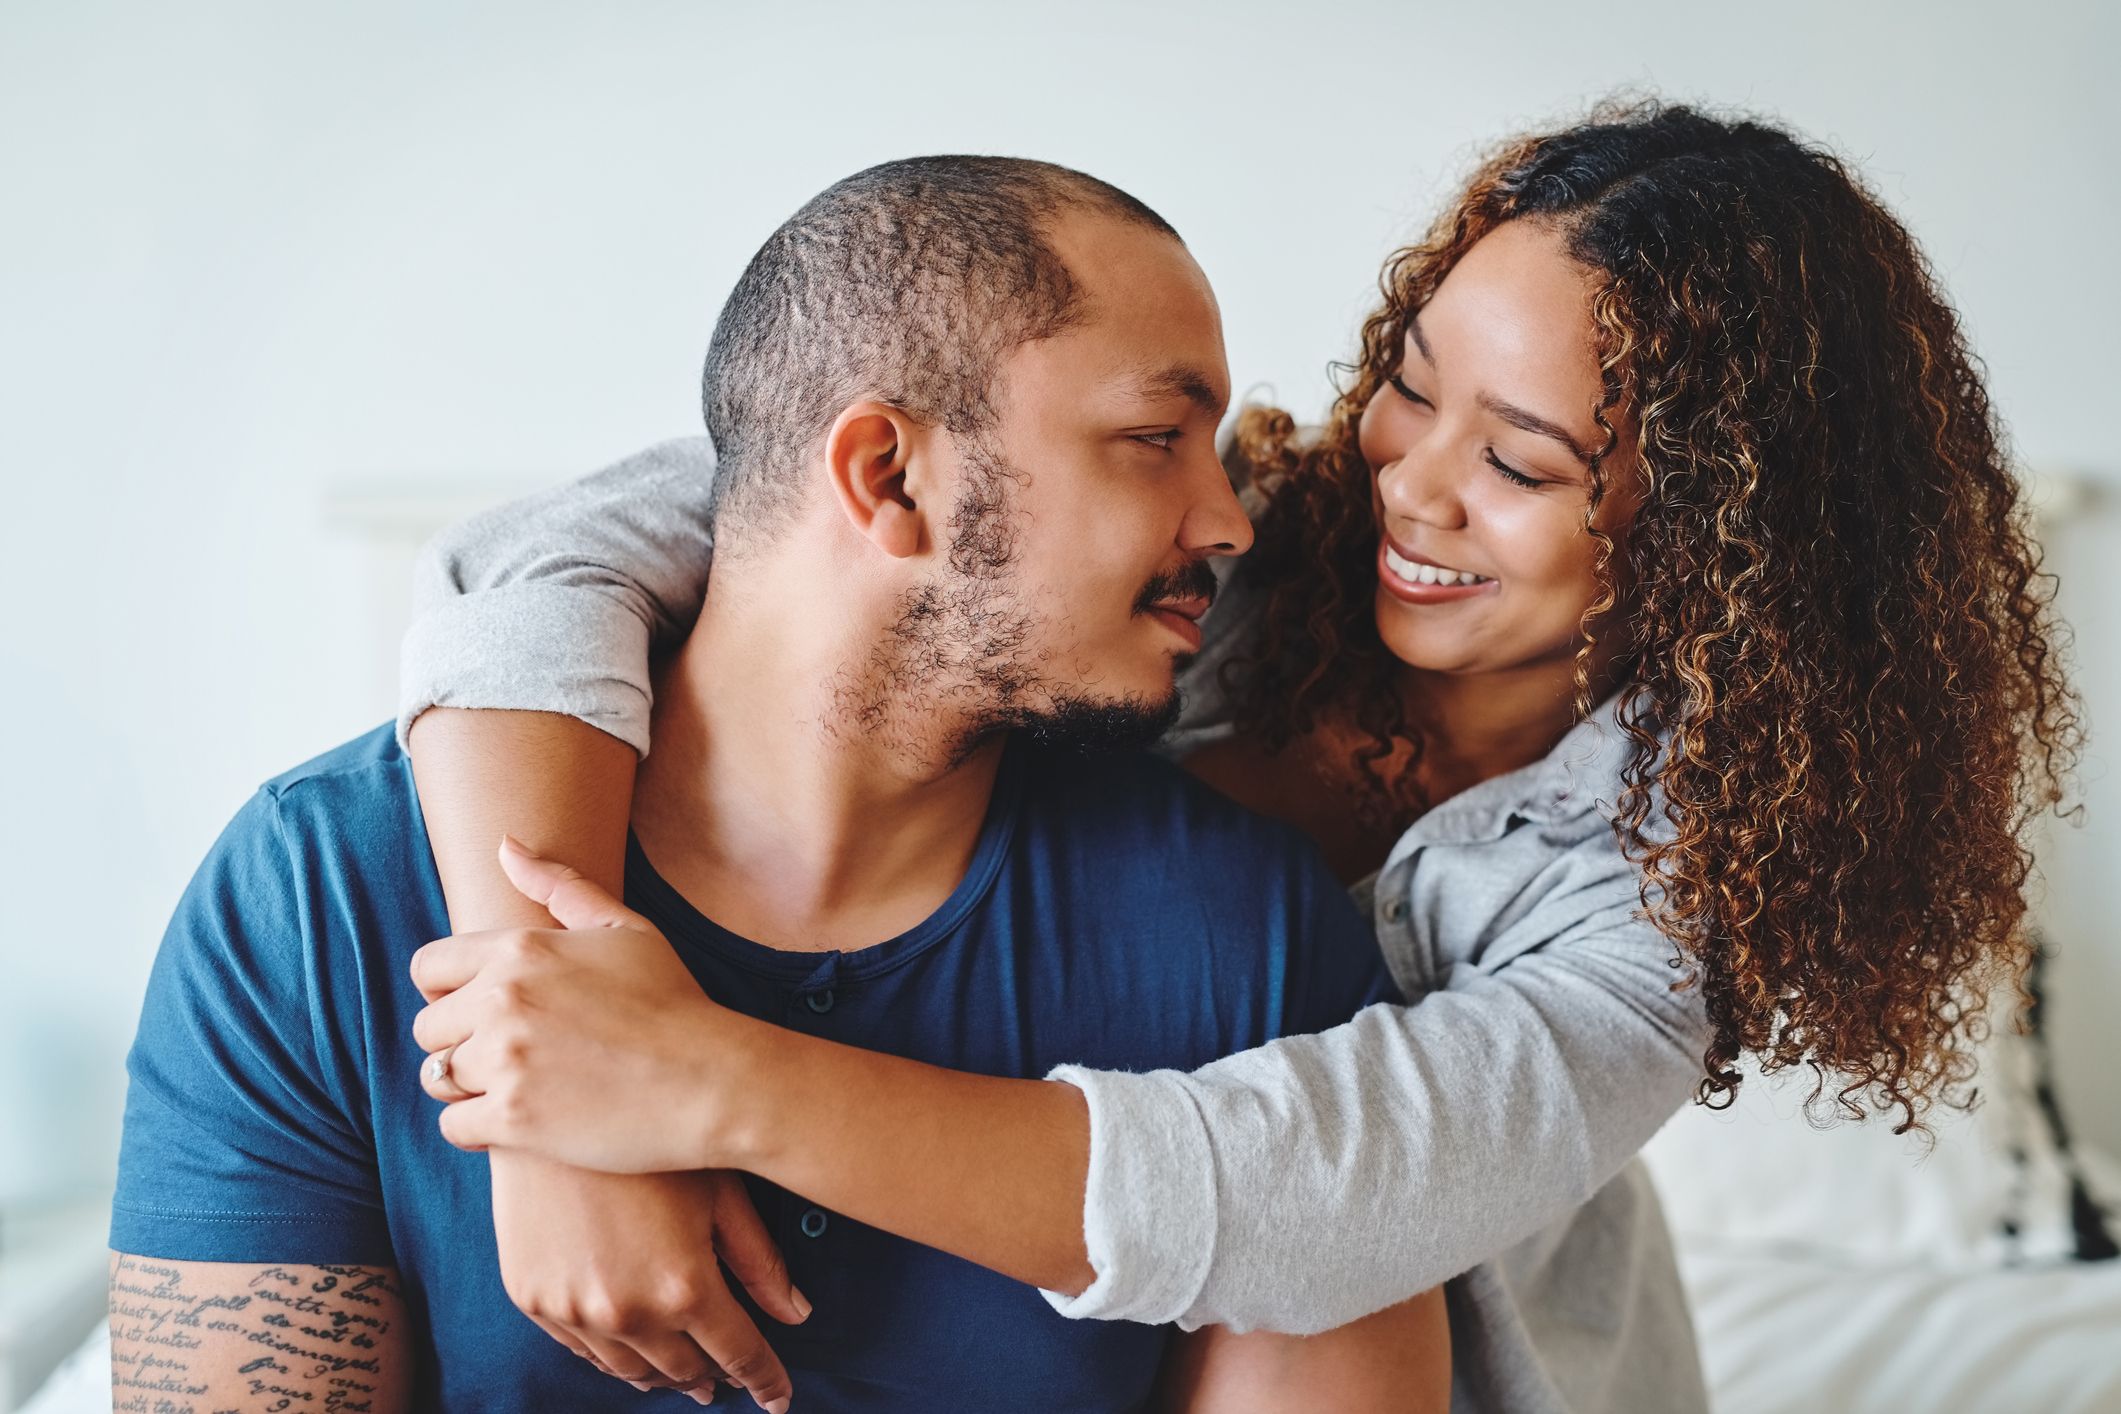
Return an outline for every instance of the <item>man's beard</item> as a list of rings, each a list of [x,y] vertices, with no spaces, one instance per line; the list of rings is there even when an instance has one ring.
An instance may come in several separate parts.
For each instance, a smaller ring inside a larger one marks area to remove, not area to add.
[[[873,654],[860,690],[840,694],[853,724],[869,733],[890,733],[912,746],[926,726],[954,718],[940,749],[952,768],[1004,733],[1020,732],[1043,746],[1084,753],[1136,750],[1160,739],[1178,719],[1183,704],[1176,686],[1158,698],[1142,694],[1103,696],[1045,675],[1048,654],[1036,647],[1040,623],[1020,601],[1011,584],[1017,533],[1009,500],[1018,475],[998,454],[965,437],[968,480],[949,518],[948,568],[939,579],[907,592],[888,637]],[[1203,561],[1159,577],[1146,586],[1136,610],[1189,593],[1213,597],[1215,582]]]

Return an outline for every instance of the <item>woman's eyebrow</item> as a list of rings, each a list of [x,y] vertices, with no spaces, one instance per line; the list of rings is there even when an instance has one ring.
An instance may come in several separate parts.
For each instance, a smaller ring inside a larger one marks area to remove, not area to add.
[[[1476,400],[1481,407],[1507,423],[1522,430],[1553,439],[1567,448],[1577,460],[1587,465],[1592,460],[1589,451],[1560,425],[1490,394],[1481,393]]]
[[[1408,333],[1422,359],[1433,367],[1436,362],[1426,338],[1421,329],[1418,317],[1409,319]]]
[[[1561,443],[1579,461],[1587,465],[1592,461],[1589,451],[1571,434],[1559,424],[1487,393],[1481,393],[1476,400],[1481,407],[1509,424],[1522,430],[1547,437]],[[1417,317],[1409,320],[1407,333],[1423,360],[1433,368],[1435,360]]]

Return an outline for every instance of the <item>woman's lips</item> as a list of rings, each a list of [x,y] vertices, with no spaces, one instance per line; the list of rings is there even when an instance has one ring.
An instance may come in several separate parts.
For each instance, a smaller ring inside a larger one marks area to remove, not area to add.
[[[1394,597],[1411,604],[1428,605],[1451,603],[1480,596],[1498,590],[1498,581],[1483,578],[1473,583],[1447,585],[1421,582],[1408,577],[1393,565],[1395,561],[1405,565],[1409,561],[1387,540],[1381,540],[1377,560],[1380,584]]]

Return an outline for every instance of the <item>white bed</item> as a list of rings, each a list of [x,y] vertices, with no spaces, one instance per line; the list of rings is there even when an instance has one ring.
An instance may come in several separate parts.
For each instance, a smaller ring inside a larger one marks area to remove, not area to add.
[[[1717,1414],[2121,1414],[2121,1260],[2072,1260],[2086,1245],[2085,1204],[2121,1221],[2121,1165],[2082,1145],[2065,1150],[2040,1100],[2042,1064],[2038,1039],[2006,1033],[1992,1041],[1983,1059],[1984,1102],[1972,1114],[1933,1111],[1934,1148],[1893,1134],[1885,1122],[1815,1128],[1802,1111],[1809,1075],[1767,1081],[1750,1074],[1730,1111],[1683,1110],[1646,1150],[1680,1253]]]
[[[1947,1271],[1914,1263],[1896,1268],[1840,1264],[1816,1256],[1782,1255],[1756,1248],[1695,1246],[1682,1256],[1717,1414],[2121,1414],[2121,1262],[2079,1263],[2030,1269]]]

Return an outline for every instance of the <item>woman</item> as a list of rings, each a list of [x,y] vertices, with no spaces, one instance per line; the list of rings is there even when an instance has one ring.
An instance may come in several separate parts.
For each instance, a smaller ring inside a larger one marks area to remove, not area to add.
[[[892,1116],[951,1112],[965,1147],[942,1190],[863,1217],[1036,1282],[1088,1289],[1055,1301],[1072,1314],[1313,1330],[1360,1317],[1448,1279],[1455,1373],[1466,1406],[1514,1410],[1699,1408],[1700,1382],[1655,1200],[1628,1159],[1687,1094],[1726,1101],[1741,1053],[1769,1068],[1812,1063],[1845,1113],[1888,1112],[1903,1129],[1967,1078],[1987,991],[2023,965],[2024,818],[2057,798],[2076,724],[2051,646],[2046,592],[1979,374],[1911,239],[1834,160],[1767,126],[1645,106],[1511,144],[1481,168],[1426,241],[1392,257],[1350,384],[1309,445],[1280,412],[1248,411],[1238,441],[1259,493],[1258,538],[1188,680],[1195,711],[1174,748],[1211,784],[1313,833],[1348,880],[1372,877],[1380,942],[1410,1004],[1179,1076],[1082,1073],[970,1089],[896,1070],[854,1123],[805,1132],[801,1084],[778,1122],[805,1134],[821,1184],[895,1163]],[[449,582],[485,585],[415,632],[408,703],[593,710],[643,695],[648,665],[591,632],[524,675],[546,645],[511,644],[514,691],[450,677],[459,645],[493,655],[496,629],[530,595],[581,621],[610,615],[613,590],[645,621],[684,622],[705,574],[701,498],[691,477],[636,473],[484,521],[443,549]],[[616,858],[628,762],[580,722],[436,713],[412,737],[423,803],[461,929],[523,921],[450,862],[488,851],[498,822],[574,861]],[[972,1194],[1031,1192],[1052,1172],[1088,1172],[1085,1204],[1010,1210],[1005,1233]],[[579,564],[518,572],[526,546],[580,545]],[[1029,1110],[1053,1116],[1030,1140],[980,1146]]]

